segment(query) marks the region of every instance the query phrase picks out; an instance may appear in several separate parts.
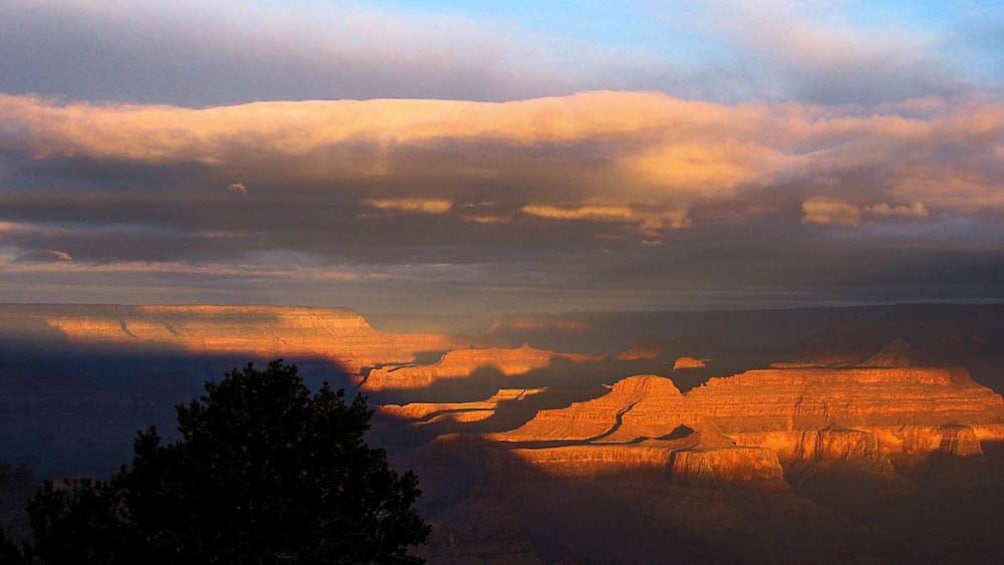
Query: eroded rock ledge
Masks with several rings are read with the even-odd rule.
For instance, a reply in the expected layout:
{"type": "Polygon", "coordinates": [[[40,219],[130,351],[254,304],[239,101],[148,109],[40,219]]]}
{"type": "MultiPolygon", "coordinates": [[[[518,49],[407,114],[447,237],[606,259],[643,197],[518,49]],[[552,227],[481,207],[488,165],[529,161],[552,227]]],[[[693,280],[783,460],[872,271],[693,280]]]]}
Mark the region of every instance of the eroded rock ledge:
{"type": "Polygon", "coordinates": [[[933,452],[967,457],[982,453],[981,442],[1004,440],[1004,402],[999,394],[973,381],[964,369],[909,367],[905,368],[799,368],[756,370],[725,378],[717,378],[683,395],[669,378],[656,375],[631,376],[616,382],[604,396],[563,408],[544,410],[518,428],[481,437],[523,460],[552,474],[586,476],[642,469],[668,472],[677,480],[703,482],[780,482],[786,469],[848,464],[876,473],[895,473],[895,466],[920,460],[933,452]]]}
{"type": "Polygon", "coordinates": [[[361,315],[350,309],[263,306],[177,305],[122,306],[118,305],[43,305],[31,306],[5,305],[0,308],[0,329],[8,337],[64,339],[73,344],[98,347],[178,350],[195,354],[238,354],[262,357],[307,356],[334,359],[354,372],[376,364],[412,362],[418,352],[443,350],[466,345],[451,337],[439,334],[401,334],[377,331],[361,315]],[[46,328],[53,336],[33,334],[46,328]]]}

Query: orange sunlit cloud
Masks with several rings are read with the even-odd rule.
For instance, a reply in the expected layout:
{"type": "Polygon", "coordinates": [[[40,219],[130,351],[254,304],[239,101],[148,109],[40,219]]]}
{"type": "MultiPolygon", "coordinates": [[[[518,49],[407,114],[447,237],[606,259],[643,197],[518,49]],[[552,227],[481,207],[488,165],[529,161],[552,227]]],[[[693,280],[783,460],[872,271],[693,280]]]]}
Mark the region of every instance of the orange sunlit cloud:
{"type": "Polygon", "coordinates": [[[721,287],[713,299],[736,292],[730,284],[780,297],[779,287],[813,288],[875,278],[875,265],[883,265],[882,281],[941,284],[947,273],[966,285],[973,272],[992,280],[996,218],[1004,215],[1001,142],[1004,108],[981,100],[926,99],[884,105],[871,111],[795,103],[724,104],[683,100],[662,93],[605,91],[501,103],[417,100],[267,102],[208,108],[63,102],[32,96],[0,95],[0,155],[9,169],[0,186],[0,252],[12,258],[8,286],[18,292],[47,297],[32,280],[44,273],[51,281],[91,281],[88,298],[125,276],[136,289],[169,288],[178,298],[228,292],[265,301],[279,283],[306,300],[328,300],[332,283],[367,301],[373,284],[443,302],[442,283],[461,286],[459,296],[476,306],[487,297],[522,305],[529,294],[548,305],[561,298],[580,307],[670,304],[669,293],[721,287]],[[343,267],[383,273],[379,280],[320,276],[343,267]],[[944,257],[971,262],[970,270],[939,268],[944,257]],[[65,252],[73,261],[56,261],[51,251],[65,252]],[[582,286],[579,294],[551,291],[582,286]],[[861,268],[847,266],[849,257],[858,257],[861,268]],[[222,279],[228,286],[192,282],[222,279]],[[904,245],[924,252],[903,256],[904,245]]]}
{"type": "Polygon", "coordinates": [[[380,210],[410,213],[435,214],[442,214],[447,212],[452,208],[452,204],[451,200],[439,199],[401,198],[374,198],[361,201],[362,205],[380,210]]]}
{"type": "Polygon", "coordinates": [[[861,221],[861,210],[856,206],[839,201],[819,198],[808,200],[802,204],[803,216],[803,221],[807,223],[820,224],[829,224],[847,227],[857,226],[861,221]]]}
{"type": "MultiPolygon", "coordinates": [[[[160,106],[65,104],[30,96],[0,96],[0,110],[10,123],[0,143],[40,161],[69,158],[111,162],[132,161],[154,165],[195,163],[252,180],[261,175],[284,178],[390,179],[384,194],[363,199],[361,204],[375,209],[442,214],[466,198],[462,188],[450,187],[449,181],[516,178],[536,185],[539,196],[515,204],[531,215],[559,220],[573,217],[606,221],[639,217],[637,205],[674,211],[662,223],[649,219],[647,224],[675,228],[688,225],[687,210],[704,202],[728,202],[748,188],[805,180],[806,222],[834,223],[828,201],[841,201],[848,205],[835,223],[851,226],[860,222],[849,209],[873,206],[868,215],[875,219],[893,216],[927,217],[934,210],[1003,204],[994,168],[1001,166],[1000,146],[992,137],[1004,129],[1004,109],[994,104],[967,103],[963,111],[941,103],[919,118],[913,105],[908,114],[857,115],[805,105],[719,104],[684,101],[659,93],[593,92],[570,96],[501,103],[407,100],[273,102],[203,109],[160,106]],[[855,170],[873,170],[884,186],[868,188],[848,178],[855,170]],[[443,178],[443,186],[411,189],[392,179],[443,178]],[[928,159],[931,151],[948,145],[962,154],[947,161],[928,159]],[[548,154],[548,160],[527,160],[519,149],[531,147],[548,154]],[[813,184],[826,177],[838,186],[815,188],[813,184]]],[[[234,182],[228,189],[246,195],[245,182],[234,182]]]]}

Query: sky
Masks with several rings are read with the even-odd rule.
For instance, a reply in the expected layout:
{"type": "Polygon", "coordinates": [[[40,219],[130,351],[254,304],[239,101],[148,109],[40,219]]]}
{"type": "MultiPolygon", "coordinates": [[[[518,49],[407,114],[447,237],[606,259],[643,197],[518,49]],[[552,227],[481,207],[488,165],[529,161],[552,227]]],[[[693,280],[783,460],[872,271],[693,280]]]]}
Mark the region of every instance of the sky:
{"type": "Polygon", "coordinates": [[[373,314],[473,314],[544,311],[752,308],[929,301],[1001,302],[1004,290],[1004,2],[713,0],[699,1],[236,1],[0,0],[0,302],[149,303],[258,303],[353,307],[373,314]]]}

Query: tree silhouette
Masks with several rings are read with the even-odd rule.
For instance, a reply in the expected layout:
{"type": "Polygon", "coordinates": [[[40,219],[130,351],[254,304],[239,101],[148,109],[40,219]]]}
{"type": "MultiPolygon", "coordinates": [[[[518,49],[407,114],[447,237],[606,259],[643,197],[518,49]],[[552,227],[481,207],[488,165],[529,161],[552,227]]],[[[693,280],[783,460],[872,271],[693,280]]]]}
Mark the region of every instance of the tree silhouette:
{"type": "Polygon", "coordinates": [[[201,563],[294,564],[381,562],[402,563],[419,562],[406,554],[407,547],[425,542],[430,529],[412,507],[419,493],[416,476],[409,471],[401,475],[388,468],[385,451],[368,447],[364,440],[372,413],[362,395],[347,403],[343,391],[334,391],[325,383],[315,395],[303,384],[295,366],[276,360],[260,371],[251,364],[228,373],[219,383],[205,383],[206,395],[176,409],[181,440],[166,445],[153,427],[136,435],[133,464],[103,482],[79,481],[63,485],[45,484],[30,501],[28,510],[33,538],[26,547],[26,557],[36,563],[201,563]]]}

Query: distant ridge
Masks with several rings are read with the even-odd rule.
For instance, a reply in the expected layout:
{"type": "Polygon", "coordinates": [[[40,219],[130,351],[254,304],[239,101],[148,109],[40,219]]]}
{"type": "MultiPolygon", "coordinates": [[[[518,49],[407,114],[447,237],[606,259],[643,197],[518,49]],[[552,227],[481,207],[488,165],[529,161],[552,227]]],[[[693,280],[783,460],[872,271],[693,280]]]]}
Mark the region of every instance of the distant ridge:
{"type": "Polygon", "coordinates": [[[447,350],[461,344],[449,336],[438,334],[398,334],[374,330],[361,314],[349,308],[291,307],[259,305],[67,305],[46,304],[42,305],[0,305],[0,334],[9,339],[58,341],[73,345],[112,348],[132,348],[177,349],[188,352],[218,354],[245,354],[261,357],[296,356],[319,356],[335,359],[353,371],[388,362],[407,363],[413,361],[418,352],[447,350]]]}

